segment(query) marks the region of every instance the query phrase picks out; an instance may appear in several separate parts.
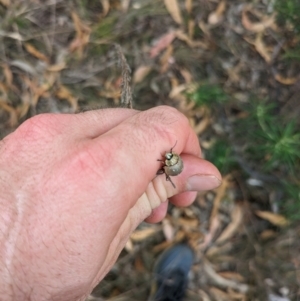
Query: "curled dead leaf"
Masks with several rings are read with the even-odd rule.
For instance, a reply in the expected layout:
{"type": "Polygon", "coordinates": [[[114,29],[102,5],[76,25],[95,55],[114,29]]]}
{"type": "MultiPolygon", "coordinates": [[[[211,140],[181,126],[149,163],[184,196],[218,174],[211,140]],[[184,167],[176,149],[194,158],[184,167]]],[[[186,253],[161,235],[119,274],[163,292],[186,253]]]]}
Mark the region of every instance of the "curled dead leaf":
{"type": "Polygon", "coordinates": [[[10,127],[14,127],[18,124],[18,120],[17,111],[13,107],[6,103],[6,101],[2,99],[0,99],[0,108],[9,113],[9,118],[8,123],[10,127]]]}
{"type": "Polygon", "coordinates": [[[88,44],[90,37],[91,29],[81,21],[78,15],[77,15],[74,10],[71,14],[75,29],[76,33],[76,35],[74,39],[71,43],[69,47],[70,52],[76,51],[80,57],[83,55],[83,51],[84,47],[88,44]]]}
{"type": "Polygon", "coordinates": [[[132,233],[130,237],[131,240],[135,242],[142,241],[149,237],[150,237],[156,233],[161,229],[157,227],[148,227],[141,230],[137,230],[132,233]]]}
{"type": "Polygon", "coordinates": [[[164,73],[168,70],[170,63],[171,63],[175,60],[173,59],[172,58],[173,50],[173,46],[171,45],[169,45],[162,56],[161,55],[160,61],[160,65],[161,65],[160,69],[160,73],[164,73]]]}
{"type": "Polygon", "coordinates": [[[35,48],[32,44],[28,43],[25,43],[24,45],[27,52],[33,56],[47,63],[48,65],[50,61],[48,57],[35,48]]]}
{"type": "Polygon", "coordinates": [[[218,5],[215,11],[209,14],[208,21],[209,24],[214,25],[218,24],[219,23],[223,20],[224,16],[224,14],[226,7],[226,1],[221,1],[218,5]]]}
{"type": "Polygon", "coordinates": [[[258,33],[261,32],[265,31],[266,29],[267,28],[272,26],[275,25],[276,17],[275,19],[275,14],[271,15],[272,16],[263,17],[263,19],[259,22],[254,22],[250,21],[250,19],[247,14],[250,12],[251,12],[251,7],[247,6],[246,6],[244,10],[242,12],[242,23],[245,28],[250,31],[258,33]]]}
{"type": "Polygon", "coordinates": [[[177,0],[164,0],[165,5],[169,13],[173,19],[176,23],[181,25],[182,23],[182,18],[179,6],[177,0]]]}
{"type": "Polygon", "coordinates": [[[270,63],[272,59],[271,53],[263,41],[262,36],[262,34],[257,34],[254,44],[255,48],[257,51],[264,59],[267,63],[270,63]]]}
{"type": "Polygon", "coordinates": [[[77,110],[78,104],[78,99],[73,96],[70,90],[66,87],[62,85],[60,85],[56,92],[56,96],[61,99],[65,99],[69,102],[71,106],[73,111],[75,112],[77,110]]]}
{"type": "Polygon", "coordinates": [[[123,12],[127,12],[129,7],[130,3],[131,0],[121,0],[121,7],[123,12]]]}
{"type": "Polygon", "coordinates": [[[211,263],[206,260],[203,265],[204,269],[203,270],[208,278],[212,281],[213,284],[215,284],[220,287],[227,288],[231,288],[237,291],[242,293],[246,293],[249,289],[249,286],[246,284],[244,284],[234,280],[224,278],[215,271],[212,266],[211,263]]]}
{"type": "Polygon", "coordinates": [[[243,215],[242,208],[238,205],[236,205],[232,212],[231,217],[231,223],[228,224],[228,225],[218,238],[216,242],[219,243],[221,243],[231,238],[239,229],[243,219],[243,215]]]}
{"type": "Polygon", "coordinates": [[[170,90],[169,97],[172,99],[176,97],[176,96],[180,94],[187,89],[187,85],[185,84],[181,84],[183,85],[174,86],[171,91],[170,90]]]}
{"type": "Polygon", "coordinates": [[[53,65],[47,67],[47,71],[54,72],[58,72],[66,68],[66,63],[64,62],[61,63],[53,65]]]}
{"type": "Polygon", "coordinates": [[[175,33],[175,31],[171,31],[166,34],[160,37],[160,38],[150,50],[150,58],[153,58],[157,56],[160,52],[166,48],[172,43],[176,36],[175,33]]]}
{"type": "Polygon", "coordinates": [[[176,32],[176,36],[178,39],[187,43],[189,47],[193,48],[195,47],[199,47],[203,49],[208,49],[208,45],[205,43],[201,41],[197,40],[193,40],[185,33],[181,30],[177,30],[176,32]]]}
{"type": "Polygon", "coordinates": [[[209,125],[211,123],[211,119],[208,117],[204,117],[206,118],[203,118],[200,122],[195,125],[194,126],[193,128],[195,132],[197,135],[201,135],[209,125]]]}
{"type": "Polygon", "coordinates": [[[102,4],[103,10],[102,16],[105,17],[109,11],[110,7],[110,5],[109,0],[100,0],[101,4],[102,4]]]}
{"type": "Polygon", "coordinates": [[[281,75],[278,73],[276,74],[275,75],[275,79],[282,84],[287,85],[292,85],[296,83],[299,79],[299,77],[285,77],[281,75]]]}
{"type": "Polygon", "coordinates": [[[193,3],[193,0],[185,0],[185,7],[189,15],[192,11],[193,3]]]}
{"type": "Polygon", "coordinates": [[[289,221],[282,215],[274,213],[267,211],[261,211],[257,210],[256,212],[255,210],[255,214],[259,217],[268,221],[272,224],[276,226],[283,227],[287,226],[289,225],[289,221]]]}
{"type": "Polygon", "coordinates": [[[135,71],[133,75],[133,83],[136,84],[142,82],[150,72],[151,72],[152,68],[151,66],[141,65],[143,66],[139,66],[135,71]]]}
{"type": "Polygon", "coordinates": [[[9,88],[12,87],[13,76],[12,72],[10,68],[7,64],[4,64],[2,65],[3,69],[3,74],[4,72],[6,86],[9,88]]]}
{"type": "Polygon", "coordinates": [[[134,249],[134,246],[132,240],[129,238],[126,243],[125,245],[125,249],[128,253],[132,253],[134,249]]]}
{"type": "Polygon", "coordinates": [[[162,222],[162,230],[166,240],[170,242],[174,240],[175,230],[173,226],[169,220],[170,219],[165,218],[162,222]]]}
{"type": "Polygon", "coordinates": [[[0,2],[3,6],[8,7],[10,6],[11,2],[10,0],[0,0],[0,2]]]}

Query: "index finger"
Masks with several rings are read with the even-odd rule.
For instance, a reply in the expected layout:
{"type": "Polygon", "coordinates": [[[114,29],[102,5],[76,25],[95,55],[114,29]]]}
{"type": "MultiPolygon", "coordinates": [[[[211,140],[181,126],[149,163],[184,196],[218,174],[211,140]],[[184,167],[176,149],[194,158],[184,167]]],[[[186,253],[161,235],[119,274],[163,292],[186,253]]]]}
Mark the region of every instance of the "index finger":
{"type": "Polygon", "coordinates": [[[184,153],[199,157],[201,152],[198,139],[185,116],[173,108],[163,106],[154,108],[137,114],[131,117],[126,119],[118,125],[104,134],[91,140],[88,146],[88,155],[92,157],[93,169],[97,170],[98,176],[97,182],[108,187],[112,186],[111,179],[114,179],[114,189],[107,189],[107,199],[115,198],[114,193],[121,191],[124,198],[136,200],[143,193],[158,171],[161,167],[161,162],[158,162],[166,152],[170,150],[177,141],[174,151],[179,154],[184,153]]]}

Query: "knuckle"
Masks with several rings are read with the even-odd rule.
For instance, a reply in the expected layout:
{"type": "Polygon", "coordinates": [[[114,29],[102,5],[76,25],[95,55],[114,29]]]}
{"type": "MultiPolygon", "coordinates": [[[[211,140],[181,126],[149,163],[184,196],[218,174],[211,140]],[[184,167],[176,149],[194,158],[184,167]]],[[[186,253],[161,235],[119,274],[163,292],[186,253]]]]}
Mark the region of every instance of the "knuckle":
{"type": "Polygon", "coordinates": [[[104,180],[104,175],[108,172],[111,160],[109,156],[110,156],[109,152],[102,149],[100,145],[97,149],[97,154],[94,153],[93,150],[89,144],[83,144],[77,148],[75,152],[71,155],[70,159],[71,161],[69,165],[70,173],[80,177],[80,178],[84,178],[86,176],[91,177],[95,176],[97,180],[104,180]]]}
{"type": "Polygon", "coordinates": [[[23,123],[18,128],[15,133],[18,137],[29,141],[36,141],[43,138],[44,136],[48,134],[52,134],[51,136],[55,134],[53,130],[54,129],[54,125],[56,125],[56,119],[55,115],[47,114],[41,114],[35,116],[28,119],[23,123]]]}

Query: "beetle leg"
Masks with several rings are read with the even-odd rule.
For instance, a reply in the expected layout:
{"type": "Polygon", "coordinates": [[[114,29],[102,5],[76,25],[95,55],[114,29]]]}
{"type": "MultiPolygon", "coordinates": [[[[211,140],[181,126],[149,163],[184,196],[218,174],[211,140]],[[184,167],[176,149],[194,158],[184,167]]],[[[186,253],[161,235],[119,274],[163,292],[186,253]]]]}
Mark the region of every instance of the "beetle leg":
{"type": "Polygon", "coordinates": [[[176,188],[175,184],[174,184],[169,175],[166,175],[166,181],[170,181],[173,187],[176,188]]]}
{"type": "Polygon", "coordinates": [[[156,175],[160,175],[165,173],[166,172],[162,169],[159,169],[156,174],[156,175]]]}

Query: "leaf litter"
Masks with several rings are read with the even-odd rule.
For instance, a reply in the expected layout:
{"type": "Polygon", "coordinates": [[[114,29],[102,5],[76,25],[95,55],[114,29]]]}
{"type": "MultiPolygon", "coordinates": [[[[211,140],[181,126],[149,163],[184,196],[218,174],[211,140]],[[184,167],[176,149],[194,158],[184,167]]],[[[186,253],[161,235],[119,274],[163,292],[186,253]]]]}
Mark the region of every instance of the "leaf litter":
{"type": "MultiPolygon", "coordinates": [[[[224,121],[225,115],[230,119],[241,118],[243,111],[235,115],[236,103],[249,99],[251,90],[262,97],[274,93],[274,85],[278,94],[276,98],[280,104],[293,93],[299,80],[298,68],[284,69],[279,55],[286,50],[286,43],[278,37],[285,34],[285,29],[277,26],[274,12],[270,12],[264,1],[257,1],[249,6],[249,1],[209,1],[175,0],[153,1],[102,0],[80,5],[66,1],[27,1],[14,2],[2,0],[0,33],[2,62],[0,69],[0,134],[2,138],[31,116],[45,112],[77,112],[84,109],[119,105],[121,100],[125,106],[132,106],[132,97],[138,110],[164,104],[176,107],[188,117],[204,148],[204,155],[209,152],[218,133],[226,133],[229,124],[224,121]],[[188,96],[207,84],[221,84],[232,99],[224,112],[219,112],[217,121],[212,110],[219,111],[219,106],[198,105],[188,96]],[[133,72],[133,92],[131,84],[131,68],[133,72]],[[118,60],[115,54],[117,43],[118,60]]],[[[233,170],[224,176],[223,185],[215,191],[199,194],[194,204],[187,209],[170,207],[166,218],[161,226],[142,224],[132,235],[118,261],[107,276],[87,300],[146,300],[149,294],[154,262],[157,255],[171,245],[183,241],[189,243],[195,251],[196,257],[195,264],[191,272],[186,300],[263,300],[281,298],[292,300],[299,298],[299,245],[300,231],[299,224],[290,229],[288,219],[277,213],[267,196],[261,197],[261,191],[249,191],[242,175],[233,170]],[[287,297],[279,294],[277,288],[290,291],[287,297]],[[267,284],[266,279],[272,279],[273,287],[267,284]]]]}

